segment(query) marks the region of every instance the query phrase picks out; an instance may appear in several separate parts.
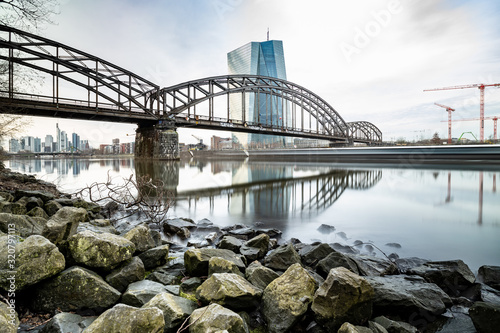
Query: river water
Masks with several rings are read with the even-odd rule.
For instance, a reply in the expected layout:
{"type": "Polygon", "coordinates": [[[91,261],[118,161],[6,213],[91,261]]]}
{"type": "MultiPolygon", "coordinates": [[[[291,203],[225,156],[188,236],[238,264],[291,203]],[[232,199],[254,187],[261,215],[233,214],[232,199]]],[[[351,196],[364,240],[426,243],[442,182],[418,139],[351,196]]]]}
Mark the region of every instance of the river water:
{"type": "Polygon", "coordinates": [[[196,221],[206,218],[221,226],[239,223],[261,228],[276,228],[283,231],[282,239],[297,238],[304,242],[319,241],[352,245],[357,240],[372,243],[388,254],[394,252],[401,257],[413,256],[435,260],[463,259],[475,272],[482,265],[500,265],[500,194],[496,184],[500,181],[500,166],[403,165],[318,163],[302,162],[254,162],[246,160],[189,160],[174,162],[157,161],[153,162],[136,161],[131,158],[117,159],[50,159],[12,160],[7,163],[12,170],[35,175],[39,178],[57,184],[61,191],[71,193],[94,182],[104,182],[108,175],[118,182],[125,177],[140,175],[163,180],[176,199],[168,214],[169,218],[188,217],[196,221]],[[336,231],[324,232],[317,229],[323,224],[334,226],[336,231]],[[389,243],[398,243],[401,247],[390,246],[389,243]]]}

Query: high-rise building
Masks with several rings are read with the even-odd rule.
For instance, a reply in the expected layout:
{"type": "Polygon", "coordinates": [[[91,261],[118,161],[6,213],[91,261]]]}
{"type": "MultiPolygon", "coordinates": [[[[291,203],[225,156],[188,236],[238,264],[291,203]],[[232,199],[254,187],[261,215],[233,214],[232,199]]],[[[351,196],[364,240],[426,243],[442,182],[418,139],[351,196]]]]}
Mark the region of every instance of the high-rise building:
{"type": "Polygon", "coordinates": [[[34,137],[34,147],[33,152],[40,153],[41,151],[41,138],[36,137],[35,139],[34,137]]]}
{"type": "Polygon", "coordinates": [[[74,133],[72,133],[72,144],[73,150],[81,150],[80,141],[80,136],[78,134],[74,133]]]}
{"type": "MultiPolygon", "coordinates": [[[[274,40],[270,40],[263,42],[251,42],[240,47],[232,51],[227,54],[228,66],[229,74],[240,74],[268,76],[286,80],[286,72],[283,45],[282,41],[274,40]]],[[[233,93],[230,97],[230,109],[231,117],[237,119],[241,119],[244,106],[246,113],[245,118],[250,122],[257,124],[262,123],[288,127],[291,127],[291,118],[289,114],[284,115],[284,110],[290,113],[290,108],[284,107],[282,100],[276,96],[272,96],[262,93],[257,94],[251,94],[244,100],[245,106],[242,105],[242,95],[233,93]]],[[[266,136],[258,134],[236,133],[235,135],[240,144],[246,147],[251,146],[267,146],[284,145],[285,141],[282,137],[270,136],[266,136]]]]}
{"type": "Polygon", "coordinates": [[[58,123],[56,123],[56,152],[61,152],[61,132],[59,128],[58,123]]]}
{"type": "Polygon", "coordinates": [[[9,152],[14,153],[16,153],[20,151],[21,149],[19,140],[13,138],[9,140],[9,152]]]}
{"type": "Polygon", "coordinates": [[[66,132],[65,131],[61,131],[60,134],[60,148],[59,152],[65,152],[67,151],[69,147],[68,146],[68,137],[66,132]]]}
{"type": "Polygon", "coordinates": [[[44,152],[50,153],[51,151],[52,153],[53,140],[53,136],[51,135],[46,135],[44,143],[44,152]]]}

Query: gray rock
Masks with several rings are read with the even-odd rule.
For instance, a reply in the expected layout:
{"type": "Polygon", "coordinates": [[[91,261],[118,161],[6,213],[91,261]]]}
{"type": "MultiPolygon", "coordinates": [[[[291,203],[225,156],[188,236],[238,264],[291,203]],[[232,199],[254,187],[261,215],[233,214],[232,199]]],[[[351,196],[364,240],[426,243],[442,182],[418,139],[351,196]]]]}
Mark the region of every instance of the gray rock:
{"type": "Polygon", "coordinates": [[[277,273],[270,269],[264,266],[257,261],[254,261],[247,267],[246,272],[246,276],[247,280],[255,286],[263,290],[274,280],[280,276],[277,273]]]}
{"type": "Polygon", "coordinates": [[[469,309],[469,314],[478,332],[483,333],[493,333],[498,332],[498,328],[500,327],[500,305],[489,304],[484,302],[477,302],[469,309]]]}
{"type": "Polygon", "coordinates": [[[196,228],[196,222],[195,224],[192,220],[186,219],[178,218],[176,219],[169,219],[163,224],[163,228],[166,233],[171,234],[176,234],[180,236],[184,235],[186,230],[196,228]]]}
{"type": "Polygon", "coordinates": [[[57,314],[41,329],[40,333],[65,333],[69,332],[74,333],[80,333],[92,323],[97,317],[83,317],[79,315],[70,313],[63,312],[57,314]]]}
{"type": "Polygon", "coordinates": [[[192,277],[183,281],[180,285],[180,291],[190,294],[195,294],[197,288],[202,284],[202,280],[200,278],[196,277],[192,277]]]}
{"type": "Polygon", "coordinates": [[[156,333],[164,332],[165,323],[162,311],[156,307],[142,308],[136,308],[122,304],[118,304],[106,311],[97,318],[85,331],[85,333],[106,333],[110,332],[131,333],[141,332],[156,333]]]}
{"type": "Polygon", "coordinates": [[[395,262],[401,272],[404,273],[408,272],[408,270],[422,265],[431,260],[429,260],[415,257],[412,257],[408,258],[399,258],[395,260],[395,262]]]}
{"type": "Polygon", "coordinates": [[[477,280],[497,290],[500,290],[500,266],[492,266],[484,265],[484,266],[479,267],[477,280]]]}
{"type": "Polygon", "coordinates": [[[98,234],[87,230],[72,236],[68,241],[70,251],[72,256],[76,262],[91,267],[101,268],[106,270],[110,270],[114,268],[124,261],[130,259],[135,251],[135,245],[125,238],[115,235],[107,233],[98,234]]]}
{"type": "Polygon", "coordinates": [[[267,234],[261,234],[247,241],[242,245],[240,249],[240,253],[244,255],[249,261],[253,260],[260,259],[264,257],[268,250],[270,238],[267,234]]]}
{"type": "Polygon", "coordinates": [[[139,281],[144,279],[145,273],[145,269],[142,260],[138,257],[132,257],[131,259],[123,263],[108,274],[105,279],[109,284],[120,292],[124,292],[127,288],[129,284],[139,281]]]}
{"type": "Polygon", "coordinates": [[[242,240],[232,236],[224,236],[217,246],[220,249],[226,249],[234,252],[235,253],[239,253],[239,251],[242,245],[243,245],[243,241],[242,240]]]}
{"type": "Polygon", "coordinates": [[[282,234],[282,231],[275,228],[271,228],[267,229],[262,229],[256,230],[256,233],[259,234],[263,233],[267,234],[270,238],[280,238],[282,234]]]}
{"type": "Polygon", "coordinates": [[[265,257],[264,261],[266,267],[276,270],[283,270],[281,271],[287,270],[290,266],[301,262],[300,256],[295,250],[292,244],[290,242],[289,244],[283,245],[272,251],[265,257]]]}
{"type": "Polygon", "coordinates": [[[306,312],[313,299],[314,293],[316,289],[316,284],[314,280],[308,273],[308,272],[297,263],[289,267],[284,274],[270,283],[264,291],[262,299],[262,312],[268,325],[268,329],[270,333],[282,333],[286,332],[300,320],[306,312]]]}
{"type": "Polygon", "coordinates": [[[132,283],[131,283],[123,294],[121,300],[123,303],[131,306],[140,307],[150,301],[153,297],[157,295],[168,291],[165,286],[159,283],[147,280],[144,280],[132,283]]]}
{"type": "Polygon", "coordinates": [[[42,235],[48,239],[53,243],[57,245],[63,241],[67,240],[76,233],[77,229],[79,223],[88,220],[88,215],[86,210],[82,208],[68,207],[63,207],[56,212],[47,222],[42,231],[42,235]]]}
{"type": "Polygon", "coordinates": [[[395,264],[388,260],[366,255],[358,255],[346,254],[346,256],[355,262],[358,269],[360,275],[365,276],[383,276],[387,275],[396,274],[398,270],[398,268],[395,264]]]}
{"type": "Polygon", "coordinates": [[[17,313],[15,310],[15,306],[10,306],[1,301],[0,304],[0,327],[2,332],[9,333],[16,333],[19,325],[19,321],[17,313]]]}
{"type": "Polygon", "coordinates": [[[332,252],[324,258],[319,261],[316,267],[316,271],[323,277],[327,276],[331,269],[338,267],[343,267],[348,269],[354,273],[359,275],[359,271],[355,261],[343,254],[339,252],[332,252]]]}
{"type": "Polygon", "coordinates": [[[325,224],[321,224],[317,229],[320,233],[325,234],[329,234],[333,232],[335,232],[336,228],[333,226],[325,224]]]}
{"type": "Polygon", "coordinates": [[[189,276],[207,276],[209,263],[210,258],[215,257],[220,257],[227,260],[232,262],[243,272],[245,268],[245,265],[240,256],[229,250],[221,249],[190,249],[184,253],[184,260],[186,271],[189,276]]]}
{"type": "Polygon", "coordinates": [[[375,277],[364,277],[371,284],[375,291],[374,302],[374,312],[377,313],[389,315],[393,314],[408,318],[416,313],[424,314],[437,315],[444,313],[447,305],[451,305],[451,300],[448,295],[441,290],[436,284],[428,283],[422,278],[417,276],[413,276],[393,275],[395,276],[375,277]]]}
{"type": "Polygon", "coordinates": [[[358,326],[353,325],[348,322],[343,323],[345,324],[340,325],[342,326],[338,329],[337,333],[372,333],[374,332],[370,329],[366,327],[358,326]]]}
{"type": "Polygon", "coordinates": [[[233,310],[241,310],[255,308],[258,304],[263,291],[256,287],[239,275],[230,273],[214,273],[196,289],[196,298],[200,300],[203,304],[208,304],[213,302],[221,305],[233,310]]]}
{"type": "Polygon", "coordinates": [[[381,325],[373,321],[369,321],[368,323],[368,327],[372,330],[373,333],[388,333],[388,331],[381,325]]]}
{"type": "Polygon", "coordinates": [[[176,332],[177,330],[187,317],[197,308],[197,304],[194,302],[181,297],[175,296],[167,292],[155,296],[148,302],[142,306],[142,308],[155,307],[161,310],[163,313],[165,324],[165,332],[176,332]]]}
{"type": "Polygon", "coordinates": [[[9,193],[4,191],[0,191],[0,201],[2,201],[13,202],[15,199],[13,195],[9,193]]]}
{"type": "Polygon", "coordinates": [[[302,262],[305,266],[315,267],[318,263],[318,262],[326,257],[331,253],[335,252],[327,243],[323,243],[316,245],[307,245],[301,248],[297,253],[301,256],[302,262]]]}
{"type": "Polygon", "coordinates": [[[434,283],[451,296],[457,297],[474,283],[475,277],[473,273],[465,263],[461,260],[455,260],[451,261],[427,262],[421,266],[410,269],[407,273],[409,274],[421,276],[430,282],[434,283]]]}
{"type": "Polygon", "coordinates": [[[155,247],[155,243],[150,233],[149,228],[143,225],[139,225],[134,228],[126,233],[123,237],[129,240],[136,245],[136,251],[141,252],[146,251],[155,247]]]}
{"type": "Polygon", "coordinates": [[[333,243],[329,245],[335,250],[342,253],[347,254],[358,254],[359,252],[359,251],[352,247],[344,244],[337,243],[333,243]]]}
{"type": "Polygon", "coordinates": [[[150,249],[140,254],[139,253],[139,258],[143,261],[145,269],[150,270],[159,266],[165,265],[167,263],[169,255],[169,244],[165,245],[161,245],[150,249]]]}
{"type": "Polygon", "coordinates": [[[246,227],[241,227],[243,228],[232,229],[234,230],[229,230],[229,235],[233,236],[240,239],[245,240],[245,241],[255,237],[256,233],[253,229],[246,227]]]}
{"type": "Polygon", "coordinates": [[[26,211],[30,211],[32,209],[36,207],[42,207],[44,206],[44,202],[39,198],[35,197],[23,197],[16,201],[20,204],[26,207],[26,211]]]}
{"type": "Polygon", "coordinates": [[[208,276],[210,276],[215,273],[232,273],[237,274],[241,276],[243,276],[237,265],[233,262],[219,257],[212,257],[209,261],[209,265],[208,276]]]}
{"type": "Polygon", "coordinates": [[[73,266],[54,277],[44,281],[33,291],[33,295],[31,301],[33,310],[44,312],[53,312],[58,308],[63,311],[74,311],[84,309],[90,309],[99,310],[108,308],[117,302],[121,295],[119,291],[109,285],[97,274],[87,269],[77,266],[73,266]]]}
{"type": "Polygon", "coordinates": [[[215,303],[214,303],[206,307],[193,311],[189,320],[189,333],[200,333],[217,332],[221,333],[225,332],[238,333],[249,333],[249,331],[246,322],[236,313],[215,303]]]}
{"type": "Polygon", "coordinates": [[[55,275],[65,269],[65,259],[56,246],[43,237],[38,235],[32,235],[22,242],[15,243],[15,266],[11,268],[8,262],[9,257],[7,256],[9,245],[14,245],[9,241],[7,236],[0,237],[0,286],[8,291],[11,281],[7,279],[11,277],[13,273],[11,271],[15,270],[15,280],[16,290],[20,291],[43,280],[55,275]]]}
{"type": "Polygon", "coordinates": [[[330,331],[337,331],[343,323],[347,322],[358,325],[364,324],[372,316],[372,306],[374,291],[372,287],[365,279],[343,267],[338,267],[330,271],[326,280],[318,289],[315,294],[311,308],[315,315],[316,321],[320,323],[330,331]]]}
{"type": "Polygon", "coordinates": [[[12,202],[0,201],[0,212],[18,215],[22,215],[26,214],[27,210],[25,205],[22,203],[16,202],[12,202]]]}
{"type": "Polygon", "coordinates": [[[387,318],[383,316],[379,316],[379,317],[374,318],[374,322],[385,328],[387,332],[392,333],[418,333],[417,329],[413,326],[407,323],[399,321],[394,321],[387,318]]]}
{"type": "Polygon", "coordinates": [[[44,206],[44,209],[49,216],[52,216],[56,214],[58,210],[60,210],[63,206],[58,202],[54,200],[53,200],[46,202],[44,206]]]}
{"type": "Polygon", "coordinates": [[[39,207],[35,207],[28,211],[26,215],[33,217],[39,217],[44,219],[47,220],[49,219],[49,215],[45,212],[43,208],[39,207]]]}
{"type": "Polygon", "coordinates": [[[54,199],[55,198],[54,194],[53,194],[49,192],[38,191],[26,190],[16,190],[15,195],[16,199],[18,199],[24,197],[33,197],[40,198],[43,202],[47,202],[54,199]]]}
{"type": "Polygon", "coordinates": [[[85,222],[79,223],[77,230],[77,234],[86,230],[91,231],[97,233],[108,233],[117,235],[119,234],[117,230],[112,226],[111,225],[105,226],[99,226],[92,223],[92,222],[97,220],[93,220],[90,222],[85,222]]]}
{"type": "Polygon", "coordinates": [[[24,238],[28,237],[32,235],[38,235],[42,234],[42,232],[48,220],[38,217],[33,217],[22,215],[18,215],[7,213],[0,213],[0,231],[8,233],[9,225],[15,224],[15,233],[19,235],[24,238]]]}

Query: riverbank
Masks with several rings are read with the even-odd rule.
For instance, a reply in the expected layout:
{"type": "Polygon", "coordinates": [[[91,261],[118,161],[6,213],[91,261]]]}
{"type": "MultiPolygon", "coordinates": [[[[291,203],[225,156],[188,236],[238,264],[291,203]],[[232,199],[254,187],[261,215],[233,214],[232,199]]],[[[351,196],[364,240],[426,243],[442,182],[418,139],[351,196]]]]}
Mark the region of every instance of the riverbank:
{"type": "MultiPolygon", "coordinates": [[[[15,188],[1,188],[0,230],[5,233],[0,239],[3,254],[15,243],[15,266],[17,270],[14,297],[9,296],[7,257],[1,259],[3,298],[14,299],[24,331],[33,326],[29,319],[51,320],[31,331],[58,332],[60,327],[89,327],[88,331],[125,331],[131,317],[140,318],[134,325],[140,325],[143,332],[176,331],[184,319],[190,317],[190,323],[200,318],[189,328],[190,332],[205,331],[206,325],[231,332],[306,332],[335,332],[343,325],[342,332],[347,332],[348,322],[365,328],[351,328],[351,332],[377,332],[394,331],[388,327],[401,327],[398,331],[456,332],[458,327],[465,332],[475,332],[474,324],[485,333],[489,329],[480,325],[497,325],[500,302],[498,267],[482,267],[476,277],[462,261],[431,262],[416,258],[399,258],[397,242],[390,245],[394,252],[385,256],[377,251],[377,244],[303,243],[296,239],[282,239],[280,230],[237,224],[222,228],[209,220],[169,219],[160,224],[149,224],[130,219],[112,223],[108,212],[99,206],[35,187],[38,182],[31,176],[3,173],[10,181],[21,180],[15,188]],[[372,255],[360,254],[367,246],[371,248],[372,255]],[[225,318],[224,322],[209,320],[214,317],[225,318]]],[[[335,232],[333,225],[321,225],[321,233],[335,232]]],[[[8,307],[0,307],[7,319],[12,312],[8,307]]]]}

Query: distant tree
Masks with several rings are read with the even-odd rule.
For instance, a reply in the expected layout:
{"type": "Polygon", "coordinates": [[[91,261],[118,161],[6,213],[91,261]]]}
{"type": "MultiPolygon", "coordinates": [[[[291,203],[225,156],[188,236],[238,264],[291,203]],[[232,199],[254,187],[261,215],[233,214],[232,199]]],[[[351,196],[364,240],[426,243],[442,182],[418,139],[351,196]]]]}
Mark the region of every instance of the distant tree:
{"type": "Polygon", "coordinates": [[[436,145],[441,143],[441,138],[440,138],[438,133],[436,131],[433,135],[432,140],[431,138],[431,143],[436,145]]]}

